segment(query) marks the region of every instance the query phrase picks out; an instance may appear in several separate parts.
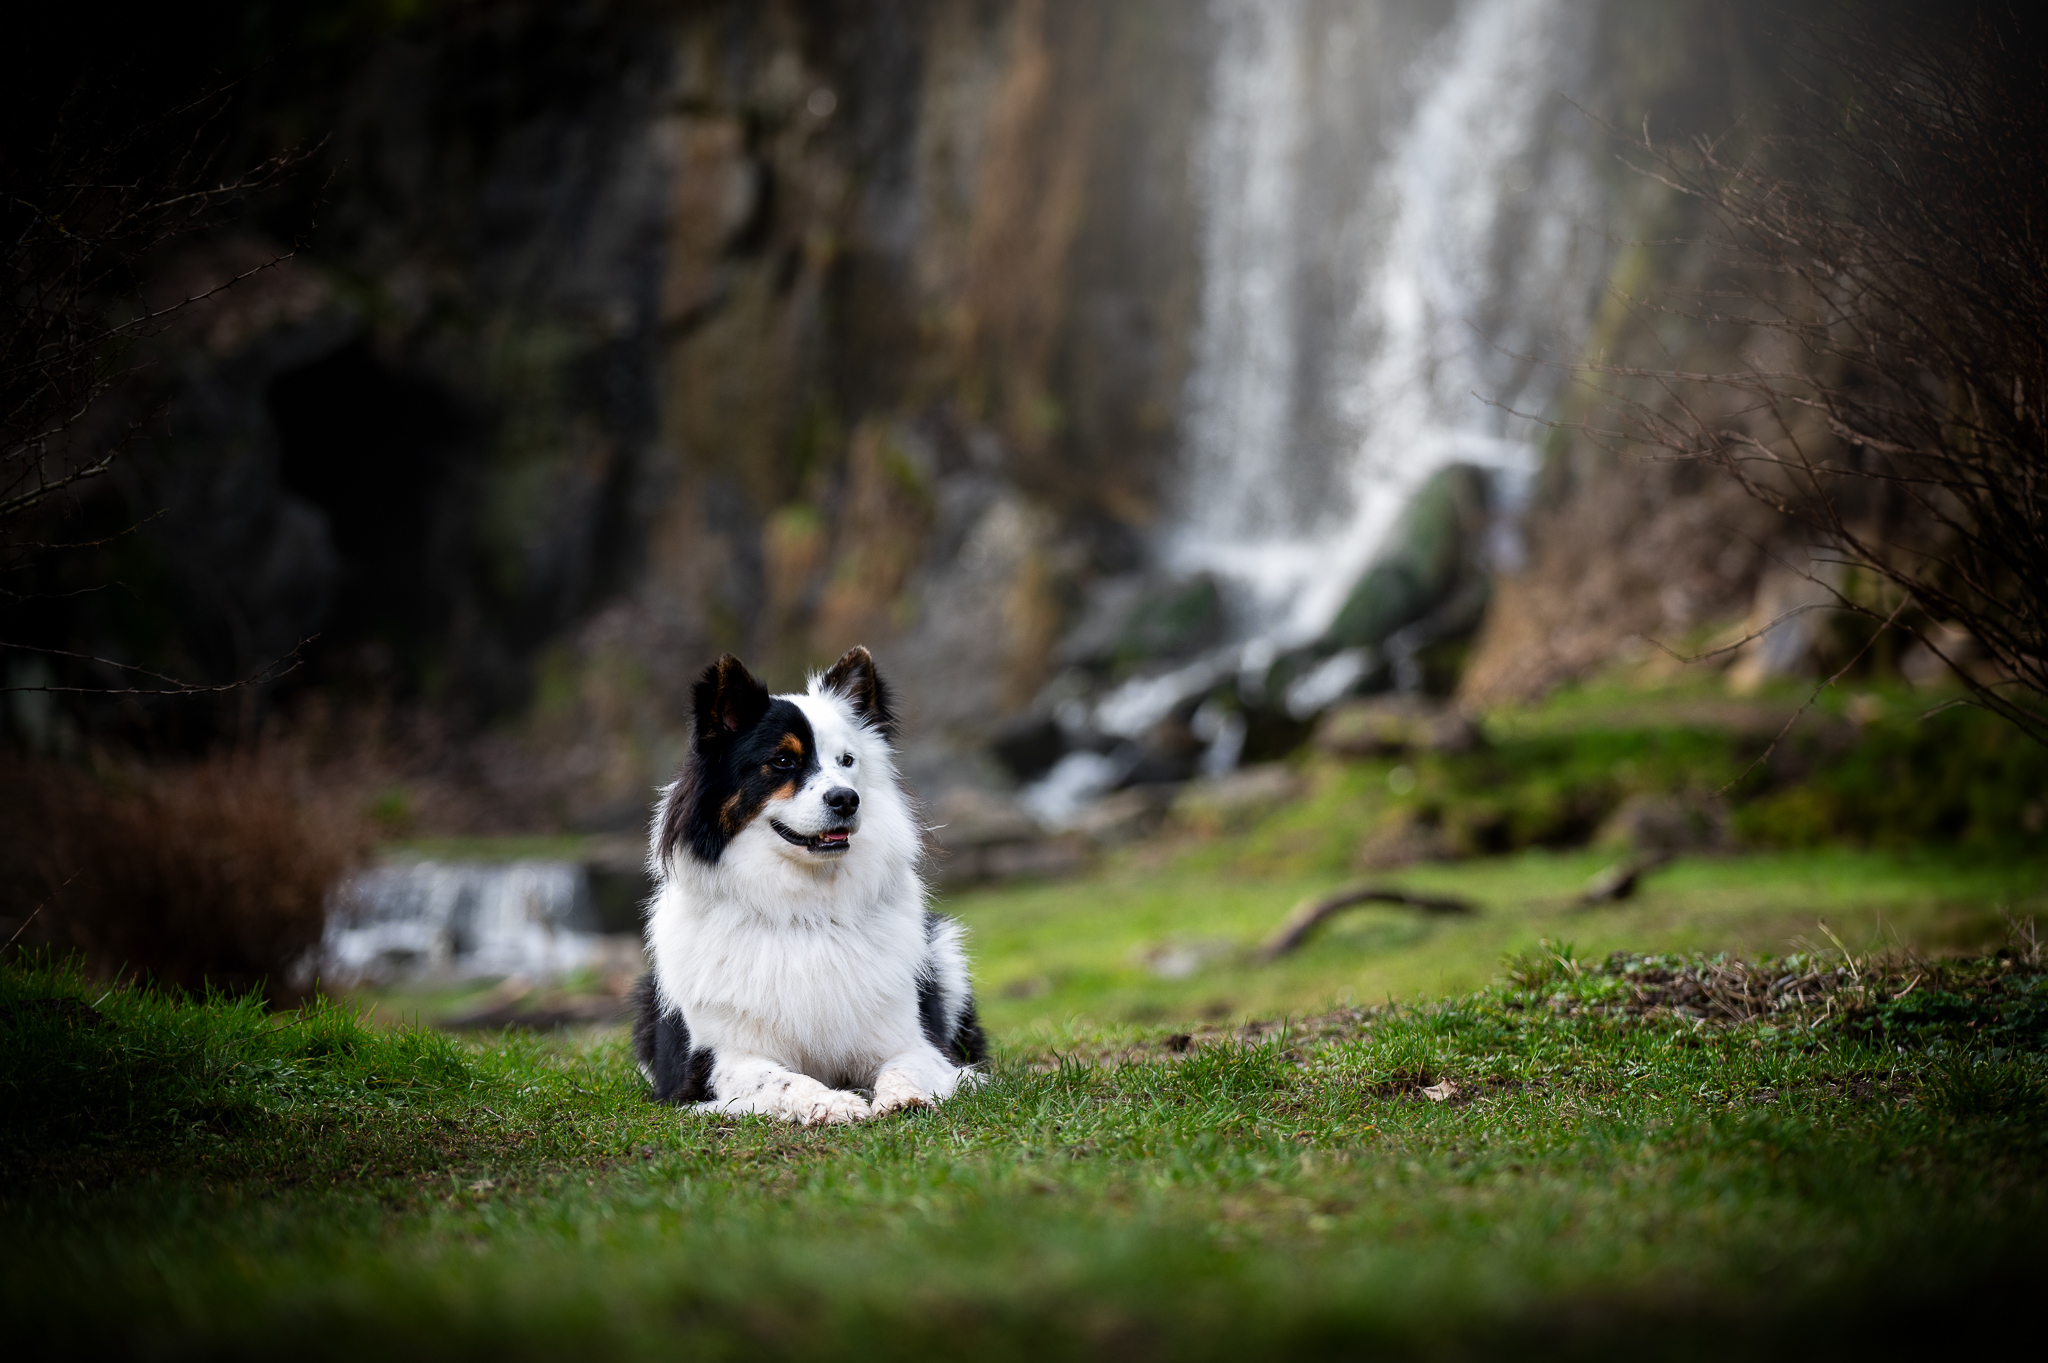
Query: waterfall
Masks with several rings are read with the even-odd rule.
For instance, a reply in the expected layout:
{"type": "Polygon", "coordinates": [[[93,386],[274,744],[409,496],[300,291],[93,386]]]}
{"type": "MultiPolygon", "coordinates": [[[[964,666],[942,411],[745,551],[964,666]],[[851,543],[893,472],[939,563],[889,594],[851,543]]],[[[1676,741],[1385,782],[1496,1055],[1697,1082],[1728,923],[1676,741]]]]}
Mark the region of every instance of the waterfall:
{"type": "Polygon", "coordinates": [[[1200,244],[1204,283],[1181,424],[1184,452],[1182,498],[1161,546],[1171,569],[1212,572],[1233,589],[1244,642],[1285,647],[1322,632],[1415,487],[1444,464],[1462,460],[1500,470],[1509,489],[1534,466],[1533,426],[1488,402],[1539,412],[1551,398],[1558,373],[1529,355],[1568,356],[1582,334],[1599,279],[1598,192],[1579,115],[1557,96],[1583,79],[1593,8],[1566,0],[1468,0],[1405,60],[1404,88],[1387,89],[1389,26],[1372,0],[1216,0],[1217,53],[1195,168],[1205,224],[1200,244]]]}
{"type": "Polygon", "coordinates": [[[1226,0],[1218,5],[1219,44],[1200,159],[1204,288],[1185,426],[1195,499],[1182,534],[1190,543],[1216,549],[1281,533],[1297,519],[1297,508],[1287,504],[1298,362],[1298,291],[1302,245],[1298,210],[1307,128],[1305,3],[1301,0],[1226,0]]]}

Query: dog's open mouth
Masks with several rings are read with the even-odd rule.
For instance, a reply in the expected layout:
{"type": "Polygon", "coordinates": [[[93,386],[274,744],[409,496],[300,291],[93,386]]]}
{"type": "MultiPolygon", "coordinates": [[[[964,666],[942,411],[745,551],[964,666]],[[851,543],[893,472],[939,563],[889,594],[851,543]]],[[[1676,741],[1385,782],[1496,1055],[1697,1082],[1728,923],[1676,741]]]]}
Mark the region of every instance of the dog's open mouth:
{"type": "Polygon", "coordinates": [[[816,853],[827,854],[844,853],[849,847],[852,830],[848,828],[827,829],[813,835],[801,835],[771,818],[769,822],[775,831],[787,842],[816,853]]]}

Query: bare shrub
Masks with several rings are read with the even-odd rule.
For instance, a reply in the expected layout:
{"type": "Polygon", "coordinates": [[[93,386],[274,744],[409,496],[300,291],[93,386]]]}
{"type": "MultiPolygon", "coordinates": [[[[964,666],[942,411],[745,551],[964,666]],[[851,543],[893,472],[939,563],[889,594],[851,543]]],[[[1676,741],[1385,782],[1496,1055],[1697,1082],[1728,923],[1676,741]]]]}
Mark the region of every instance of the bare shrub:
{"type": "Polygon", "coordinates": [[[1697,292],[1636,301],[1654,328],[1659,317],[1748,331],[1741,363],[1719,373],[1599,364],[1590,369],[1624,413],[1620,428],[1601,433],[1616,445],[1721,467],[1751,496],[1801,523],[1848,575],[1821,584],[1838,607],[1907,632],[1952,668],[1976,701],[2048,744],[2048,358],[2048,183],[2039,170],[2048,146],[2048,54],[2015,13],[1984,10],[1969,18],[1811,35],[1806,96],[1780,112],[1767,134],[1668,145],[1644,133],[1628,140],[1645,173],[1693,201],[1712,225],[1705,247],[1717,257],[1718,277],[1697,292]],[[1990,664],[1971,668],[1953,642],[1966,633],[1990,664]]]}
{"type": "Polygon", "coordinates": [[[0,816],[11,832],[0,856],[4,910],[20,940],[81,953],[94,973],[108,977],[132,973],[193,990],[207,985],[237,992],[262,987],[274,998],[291,993],[293,973],[320,940],[327,890],[368,848],[367,826],[344,801],[322,797],[290,759],[272,752],[218,758],[174,769],[90,773],[56,765],[22,765],[0,785],[0,816]]]}

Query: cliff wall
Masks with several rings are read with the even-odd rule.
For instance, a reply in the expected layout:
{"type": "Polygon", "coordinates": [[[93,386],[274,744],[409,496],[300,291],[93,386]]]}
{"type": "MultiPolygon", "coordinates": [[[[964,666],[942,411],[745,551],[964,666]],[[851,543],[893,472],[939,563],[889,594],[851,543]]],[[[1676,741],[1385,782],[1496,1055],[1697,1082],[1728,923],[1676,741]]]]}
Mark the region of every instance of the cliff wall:
{"type": "MultiPolygon", "coordinates": [[[[159,347],[162,417],[98,520],[151,519],[126,545],[70,573],[130,580],[139,609],[90,602],[38,618],[50,641],[208,681],[241,676],[314,635],[301,672],[195,719],[115,706],[74,722],[191,744],[273,723],[409,782],[422,827],[614,827],[632,824],[677,757],[688,675],[722,650],[739,652],[780,688],[853,642],[869,643],[903,687],[926,783],[966,780],[1005,718],[1031,705],[1100,586],[1149,569],[1182,483],[1182,418],[1203,284],[1195,158],[1225,6],[1068,0],[601,0],[588,4],[338,5],[289,20],[267,7],[219,6],[186,48],[242,54],[247,146],[332,131],[293,196],[163,263],[160,288],[274,254],[304,231],[297,257],[207,305],[159,347]]],[[[1551,441],[1533,515],[1530,567],[1505,585],[1467,681],[1474,696],[1525,694],[1597,665],[1645,624],[1741,614],[1754,592],[1771,526],[1679,475],[1629,466],[1567,432],[1551,441]]],[[[1598,64],[1570,94],[1599,115],[1705,127],[1733,116],[1770,60],[1762,25],[1725,7],[1613,4],[1598,11],[1598,64]]],[[[1448,3],[1303,1],[1299,11],[1318,70],[1329,193],[1341,191],[1345,155],[1377,156],[1377,119],[1415,97],[1410,72],[1458,13],[1448,3]]],[[[1605,182],[1616,237],[1676,219],[1654,189],[1614,168],[1605,182]]],[[[30,741],[60,747],[64,721],[16,719],[30,741]]],[[[1623,346],[1612,309],[1591,320],[1597,346],[1623,346]]],[[[1625,292],[1642,257],[1621,248],[1612,267],[1625,292]]]]}

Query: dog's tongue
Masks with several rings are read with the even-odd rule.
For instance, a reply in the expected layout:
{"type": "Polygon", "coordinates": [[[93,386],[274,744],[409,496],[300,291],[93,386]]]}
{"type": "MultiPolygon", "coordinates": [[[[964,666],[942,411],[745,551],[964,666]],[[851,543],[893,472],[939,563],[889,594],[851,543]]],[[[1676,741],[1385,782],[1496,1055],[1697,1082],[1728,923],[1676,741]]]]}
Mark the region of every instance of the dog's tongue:
{"type": "Polygon", "coordinates": [[[828,831],[819,835],[819,843],[827,845],[848,843],[849,833],[842,831],[828,831]]]}

